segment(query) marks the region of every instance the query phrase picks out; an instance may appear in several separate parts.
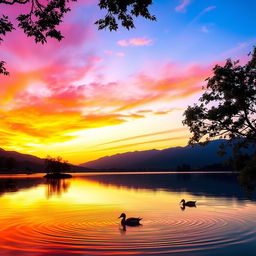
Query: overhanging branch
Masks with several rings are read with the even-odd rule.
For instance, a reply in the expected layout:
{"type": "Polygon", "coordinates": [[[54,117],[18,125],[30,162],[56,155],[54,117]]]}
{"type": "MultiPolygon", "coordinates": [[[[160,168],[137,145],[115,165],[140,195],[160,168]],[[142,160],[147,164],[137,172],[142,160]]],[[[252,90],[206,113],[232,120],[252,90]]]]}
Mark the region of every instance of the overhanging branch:
{"type": "Polygon", "coordinates": [[[5,4],[12,5],[17,3],[20,4],[25,4],[29,2],[31,0],[23,0],[25,1],[19,0],[8,1],[6,0],[0,0],[0,4],[5,4]]]}

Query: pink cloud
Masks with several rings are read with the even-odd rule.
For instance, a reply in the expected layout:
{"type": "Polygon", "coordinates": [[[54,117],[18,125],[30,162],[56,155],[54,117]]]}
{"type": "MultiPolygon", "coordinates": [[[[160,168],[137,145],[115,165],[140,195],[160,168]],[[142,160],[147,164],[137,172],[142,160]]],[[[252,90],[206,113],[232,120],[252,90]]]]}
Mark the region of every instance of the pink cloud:
{"type": "Polygon", "coordinates": [[[13,103],[18,107],[34,106],[43,107],[44,111],[54,112],[54,109],[63,112],[74,110],[80,111],[86,113],[100,112],[105,113],[106,109],[111,112],[118,113],[120,109],[145,109],[145,104],[160,101],[167,99],[182,99],[199,91],[205,78],[210,74],[211,67],[203,67],[197,64],[192,64],[184,67],[174,63],[167,63],[159,67],[155,67],[153,72],[148,69],[137,73],[127,80],[125,80],[109,83],[96,82],[74,85],[74,82],[78,80],[85,74],[92,72],[97,72],[93,58],[88,60],[88,65],[80,67],[58,66],[50,66],[46,69],[38,70],[37,72],[24,74],[25,78],[33,76],[40,82],[34,91],[33,86],[25,80],[25,86],[17,82],[22,80],[19,77],[16,83],[20,86],[14,87],[13,91],[9,91],[9,94],[13,93],[12,98],[13,103]],[[47,107],[42,106],[47,103],[47,107]]]}
{"type": "Polygon", "coordinates": [[[215,6],[210,6],[204,9],[193,19],[191,23],[193,23],[197,21],[198,20],[207,13],[215,9],[217,7],[215,6]]]}
{"type": "Polygon", "coordinates": [[[144,38],[133,38],[129,40],[130,45],[139,46],[143,46],[150,45],[152,42],[152,40],[144,38]]]}
{"type": "MultiPolygon", "coordinates": [[[[6,134],[13,134],[8,137],[15,142],[15,136],[22,137],[21,144],[32,143],[37,140],[43,143],[50,143],[53,137],[55,141],[65,141],[74,138],[65,134],[85,129],[123,123],[135,118],[143,118],[148,115],[157,114],[167,114],[171,99],[181,100],[201,90],[201,84],[209,73],[209,67],[203,67],[197,64],[183,65],[176,63],[165,63],[161,65],[154,63],[153,67],[141,70],[130,76],[117,80],[104,81],[98,78],[104,75],[107,69],[107,65],[91,46],[93,42],[97,42],[97,38],[92,27],[82,23],[72,21],[64,23],[60,26],[66,38],[60,42],[49,40],[48,44],[43,46],[34,43],[32,39],[26,37],[20,32],[16,31],[7,36],[0,48],[1,53],[7,61],[8,68],[11,73],[11,77],[1,77],[0,98],[1,105],[0,114],[0,123],[3,140],[6,134]],[[150,104],[159,103],[167,105],[160,108],[159,112],[150,104]],[[153,109],[148,112],[144,110],[153,109]]],[[[144,46],[152,44],[152,40],[145,37],[140,37],[117,41],[120,46],[144,46]]],[[[105,50],[106,59],[108,55],[121,57],[125,55],[123,51],[105,50]]],[[[116,57],[117,62],[122,60],[116,57]]]]}
{"type": "Polygon", "coordinates": [[[128,46],[129,46],[129,42],[125,40],[119,40],[117,43],[121,46],[125,47],[128,46]]]}
{"type": "Polygon", "coordinates": [[[103,52],[108,55],[112,55],[113,53],[113,51],[111,50],[104,50],[103,52]]]}
{"type": "Polygon", "coordinates": [[[144,37],[140,38],[132,38],[128,40],[119,40],[117,43],[121,46],[125,47],[130,46],[147,46],[152,44],[152,40],[150,39],[148,39],[144,37]]]}
{"type": "Polygon", "coordinates": [[[192,1],[188,0],[181,0],[183,1],[179,4],[181,5],[178,5],[175,9],[176,12],[186,12],[186,8],[190,3],[192,1]]]}
{"type": "Polygon", "coordinates": [[[121,57],[125,56],[125,53],[121,52],[116,52],[116,55],[121,57]]]}
{"type": "Polygon", "coordinates": [[[103,52],[107,55],[115,55],[121,57],[125,56],[125,53],[123,52],[117,52],[110,50],[104,50],[103,52]]]}
{"type": "Polygon", "coordinates": [[[206,8],[202,11],[204,13],[209,12],[215,9],[217,7],[215,6],[210,6],[206,8]]]}
{"type": "Polygon", "coordinates": [[[72,64],[77,66],[82,63],[85,56],[84,46],[92,40],[96,40],[96,37],[91,26],[89,26],[84,23],[76,23],[63,23],[60,29],[65,37],[61,42],[53,39],[49,39],[47,45],[36,44],[32,38],[27,38],[20,30],[14,31],[8,34],[1,45],[0,50],[3,59],[8,59],[7,64],[9,70],[13,75],[14,70],[26,72],[43,68],[53,64],[63,66],[72,64]],[[17,48],[17,38],[19,39],[17,48]]]}
{"type": "Polygon", "coordinates": [[[142,118],[153,113],[152,111],[145,111],[150,104],[159,102],[166,103],[166,108],[163,106],[164,111],[154,111],[155,114],[169,114],[168,108],[171,100],[181,100],[191,95],[200,91],[204,79],[210,74],[211,66],[204,67],[197,64],[185,65],[181,65],[177,63],[168,63],[161,65],[154,65],[154,71],[148,68],[135,74],[131,77],[123,80],[109,83],[95,82],[80,84],[75,83],[85,74],[90,73],[92,69],[94,74],[98,72],[96,67],[98,58],[90,55],[87,59],[87,66],[81,65],[82,66],[71,65],[72,61],[68,63],[52,63],[41,69],[29,72],[17,72],[13,81],[0,88],[5,95],[8,91],[9,98],[4,102],[2,96],[2,108],[0,111],[0,124],[4,133],[11,133],[15,128],[15,134],[9,136],[14,140],[16,136],[23,136],[25,140],[32,141],[36,139],[42,143],[49,143],[54,136],[54,141],[66,141],[74,138],[66,135],[66,133],[80,130],[123,123],[133,119],[142,118]],[[35,85],[28,80],[32,78],[39,83],[35,85]]]}

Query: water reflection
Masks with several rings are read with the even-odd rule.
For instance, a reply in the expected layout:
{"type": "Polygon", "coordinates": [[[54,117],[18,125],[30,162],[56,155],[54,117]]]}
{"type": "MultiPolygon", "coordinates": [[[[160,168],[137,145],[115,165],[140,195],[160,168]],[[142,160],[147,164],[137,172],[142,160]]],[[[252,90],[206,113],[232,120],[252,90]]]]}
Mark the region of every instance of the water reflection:
{"type": "Polygon", "coordinates": [[[24,175],[26,177],[14,176],[8,176],[1,178],[0,176],[0,195],[5,194],[3,193],[17,192],[17,191],[33,187],[43,183],[45,181],[40,177],[33,177],[28,178],[28,177],[24,175]]]}
{"type": "Polygon", "coordinates": [[[196,208],[196,205],[192,206],[187,206],[183,204],[182,205],[181,203],[180,208],[183,212],[186,208],[196,208]]]}
{"type": "MultiPolygon", "coordinates": [[[[140,174],[118,175],[120,174],[106,175],[95,175],[86,177],[86,179],[99,182],[105,185],[113,185],[121,188],[146,189],[150,189],[154,191],[161,190],[180,192],[186,191],[195,195],[205,195],[219,197],[229,197],[241,199],[248,198],[248,195],[244,189],[239,185],[238,178],[238,174],[230,173],[182,173],[178,174],[154,174],[148,175],[140,174]]],[[[251,199],[254,200],[256,199],[256,193],[251,195],[251,199]]]]}
{"type": "Polygon", "coordinates": [[[53,196],[60,196],[64,193],[68,192],[68,190],[70,186],[70,180],[68,179],[55,179],[49,178],[51,179],[46,179],[47,189],[46,193],[46,197],[49,198],[53,196]]]}
{"type": "MultiPolygon", "coordinates": [[[[228,197],[240,199],[248,199],[248,195],[244,189],[239,184],[237,174],[227,173],[194,173],[166,174],[143,174],[137,173],[135,174],[87,174],[78,174],[76,178],[83,179],[87,181],[91,181],[96,182],[105,186],[114,186],[118,188],[130,188],[138,190],[141,189],[149,189],[153,191],[164,190],[178,192],[187,192],[196,195],[205,195],[219,197],[228,197]]],[[[57,196],[61,196],[62,194],[67,192],[71,184],[71,181],[66,179],[43,179],[41,173],[37,175],[16,175],[0,177],[0,195],[5,193],[14,192],[43,184],[47,184],[46,193],[46,197],[57,196]]],[[[250,196],[251,201],[256,199],[256,193],[250,196]]]]}
{"type": "Polygon", "coordinates": [[[24,256],[37,255],[63,255],[67,256],[76,255],[150,255],[225,256],[230,255],[234,256],[243,255],[252,256],[256,255],[256,203],[252,200],[248,200],[240,188],[235,176],[221,176],[196,174],[182,175],[167,174],[145,175],[140,174],[126,175],[121,175],[93,175],[77,177],[68,180],[48,181],[37,176],[11,178],[7,177],[0,179],[1,193],[0,202],[2,210],[0,214],[0,255],[24,256]],[[129,216],[139,216],[143,218],[142,225],[138,227],[121,226],[118,217],[122,211],[129,216]],[[183,197],[188,200],[197,200],[197,207],[186,208],[182,212],[179,203],[183,197]]]}

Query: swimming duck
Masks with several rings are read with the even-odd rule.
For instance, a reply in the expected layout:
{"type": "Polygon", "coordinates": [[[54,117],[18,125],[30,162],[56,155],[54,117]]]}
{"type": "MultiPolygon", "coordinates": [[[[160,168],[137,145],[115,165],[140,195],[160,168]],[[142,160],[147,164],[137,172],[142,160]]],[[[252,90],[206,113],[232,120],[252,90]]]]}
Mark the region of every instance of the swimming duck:
{"type": "Polygon", "coordinates": [[[182,203],[183,207],[185,206],[192,207],[196,207],[196,201],[187,201],[187,202],[183,199],[179,202],[182,203]]]}
{"type": "Polygon", "coordinates": [[[122,218],[121,223],[122,226],[126,226],[124,225],[131,226],[137,226],[141,225],[140,223],[140,219],[141,220],[143,219],[139,217],[137,218],[132,217],[127,219],[126,218],[126,214],[124,213],[122,213],[119,218],[122,218]]]}

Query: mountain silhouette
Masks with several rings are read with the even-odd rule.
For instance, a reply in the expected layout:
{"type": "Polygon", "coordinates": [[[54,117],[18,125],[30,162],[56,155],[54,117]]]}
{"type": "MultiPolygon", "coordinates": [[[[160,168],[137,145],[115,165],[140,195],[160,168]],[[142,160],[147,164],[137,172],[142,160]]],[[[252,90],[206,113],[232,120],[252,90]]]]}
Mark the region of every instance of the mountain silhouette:
{"type": "Polygon", "coordinates": [[[159,150],[153,149],[154,150],[140,151],[130,152],[103,157],[97,160],[92,161],[81,164],[81,166],[89,168],[101,169],[108,170],[143,170],[147,171],[162,170],[176,170],[180,167],[185,166],[188,168],[201,168],[208,165],[214,165],[226,162],[232,154],[231,148],[227,147],[227,152],[225,156],[218,155],[219,147],[226,140],[215,140],[210,142],[205,146],[197,144],[193,146],[178,147],[168,148],[163,150],[159,150]]]}
{"type": "MultiPolygon", "coordinates": [[[[4,173],[8,173],[12,171],[17,172],[15,171],[23,172],[27,172],[28,170],[32,172],[45,172],[45,159],[40,158],[32,155],[27,154],[23,154],[15,151],[7,151],[1,148],[0,149],[0,172],[4,173]],[[13,163],[15,163],[11,169],[6,165],[6,161],[10,160],[11,159],[13,163]]],[[[74,172],[81,172],[92,171],[87,168],[85,168],[81,166],[71,165],[71,171],[74,172]]]]}

